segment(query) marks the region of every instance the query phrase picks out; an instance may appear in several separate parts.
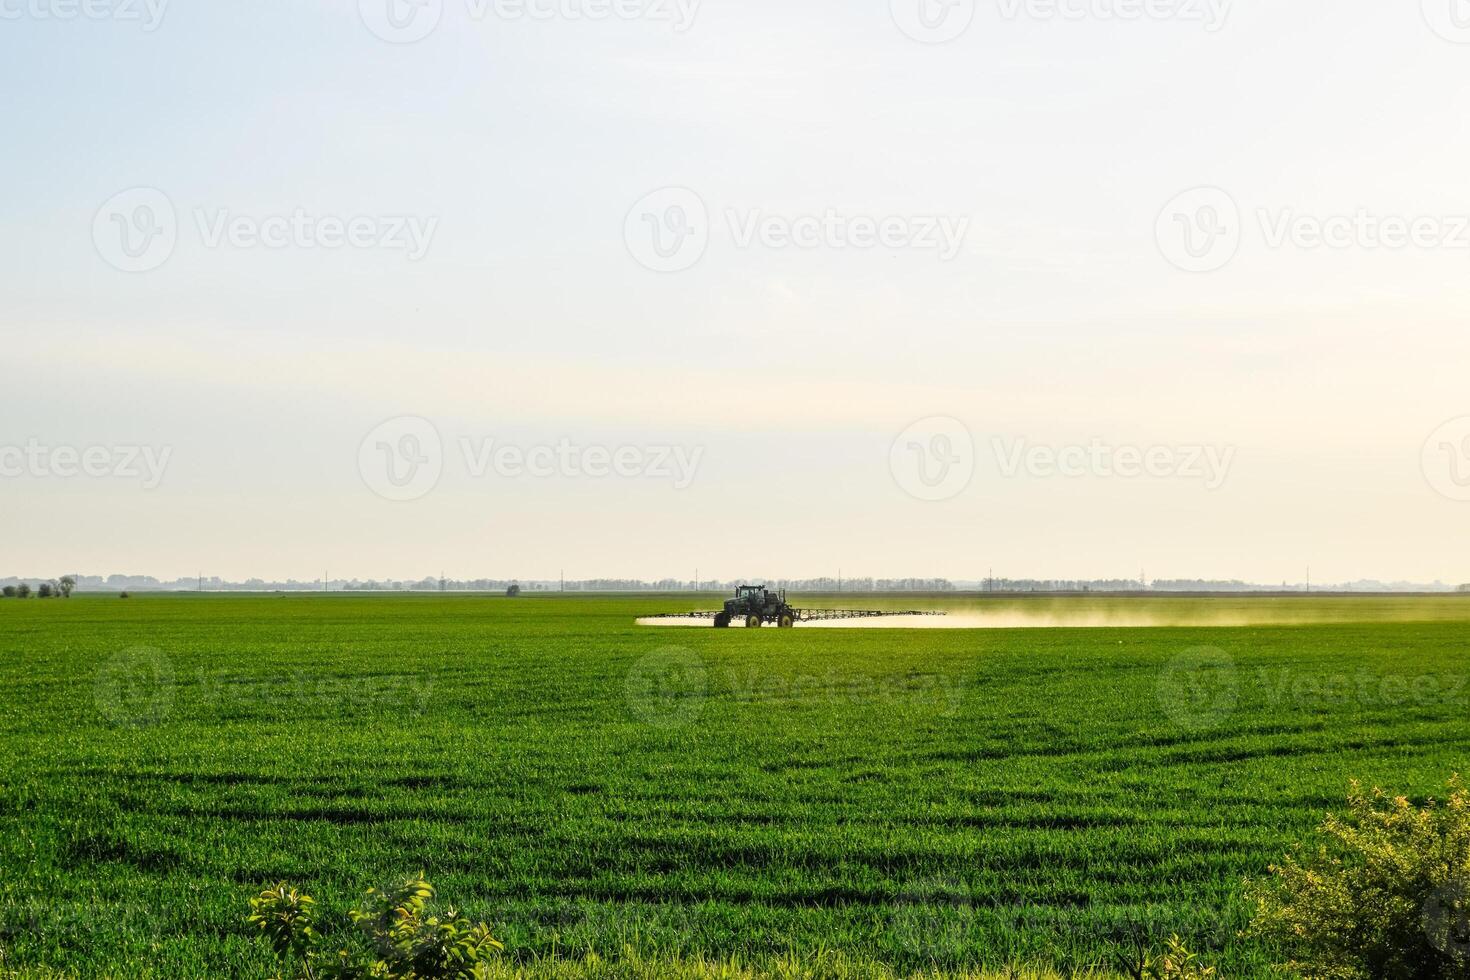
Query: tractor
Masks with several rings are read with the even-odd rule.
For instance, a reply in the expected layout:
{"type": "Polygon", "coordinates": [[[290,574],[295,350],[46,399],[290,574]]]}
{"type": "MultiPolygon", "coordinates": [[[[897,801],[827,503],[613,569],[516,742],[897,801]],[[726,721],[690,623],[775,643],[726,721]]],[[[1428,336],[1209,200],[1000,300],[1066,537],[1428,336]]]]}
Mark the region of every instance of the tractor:
{"type": "Polygon", "coordinates": [[[763,586],[742,585],[737,588],[735,597],[725,601],[723,610],[673,613],[653,618],[674,618],[713,619],[713,625],[719,629],[729,628],[734,622],[742,620],[747,628],[757,628],[772,622],[781,628],[792,628],[799,622],[806,622],[898,616],[917,616],[944,615],[944,613],[909,610],[901,611],[879,610],[839,610],[795,608],[788,603],[785,590],[773,590],[763,586]]]}
{"type": "Polygon", "coordinates": [[[785,590],[774,591],[762,586],[742,586],[737,589],[735,597],[725,601],[723,610],[714,615],[715,628],[727,628],[738,619],[743,619],[747,628],[758,628],[764,624],[774,622],[781,628],[792,628],[795,624],[798,614],[787,604],[785,590]]]}

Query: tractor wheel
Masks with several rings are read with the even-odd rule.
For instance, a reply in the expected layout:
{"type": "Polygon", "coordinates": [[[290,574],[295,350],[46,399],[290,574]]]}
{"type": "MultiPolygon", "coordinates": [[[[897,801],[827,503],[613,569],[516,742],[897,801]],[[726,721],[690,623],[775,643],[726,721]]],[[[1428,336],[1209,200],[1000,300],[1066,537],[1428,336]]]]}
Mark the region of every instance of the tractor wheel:
{"type": "Polygon", "coordinates": [[[794,617],[790,614],[784,614],[780,617],[778,626],[781,628],[790,628],[794,627],[794,617]]]}
{"type": "Polygon", "coordinates": [[[730,625],[730,617],[728,613],[718,613],[714,620],[714,627],[718,629],[728,628],[730,625]]]}
{"type": "Polygon", "coordinates": [[[746,628],[760,628],[762,624],[761,618],[757,615],[752,614],[747,617],[746,624],[746,628]]]}

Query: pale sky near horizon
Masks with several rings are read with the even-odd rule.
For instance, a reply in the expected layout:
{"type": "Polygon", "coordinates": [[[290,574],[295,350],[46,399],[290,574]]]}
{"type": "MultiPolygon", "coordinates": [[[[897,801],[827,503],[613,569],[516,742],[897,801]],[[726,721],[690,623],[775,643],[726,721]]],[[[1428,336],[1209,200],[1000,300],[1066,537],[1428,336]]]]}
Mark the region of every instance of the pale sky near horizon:
{"type": "Polygon", "coordinates": [[[1470,115],[1470,3],[1059,0],[952,0],[590,0],[344,0],[235,2],[83,0],[0,0],[0,182],[0,575],[81,572],[271,578],[448,576],[550,578],[781,575],[1124,577],[1300,578],[1470,581],[1470,290],[1470,115]],[[556,460],[545,477],[491,461],[502,446],[556,460]],[[99,475],[68,474],[66,451],[93,451],[99,475]],[[621,446],[630,475],[586,476],[608,463],[621,446]],[[1153,450],[1154,473],[1119,474],[1153,450]]]}

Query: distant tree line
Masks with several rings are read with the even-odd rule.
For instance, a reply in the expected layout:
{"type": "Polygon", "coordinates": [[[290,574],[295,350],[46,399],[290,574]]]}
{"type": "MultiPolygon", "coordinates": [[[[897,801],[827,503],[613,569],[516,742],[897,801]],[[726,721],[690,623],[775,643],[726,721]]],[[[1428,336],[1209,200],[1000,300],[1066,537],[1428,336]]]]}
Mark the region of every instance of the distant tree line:
{"type": "MultiPolygon", "coordinates": [[[[0,578],[4,597],[67,597],[73,589],[92,592],[157,591],[278,592],[441,592],[506,593],[513,588],[526,593],[584,592],[593,593],[685,592],[732,593],[738,585],[762,585],[803,593],[927,593],[972,592],[1013,594],[1036,593],[1113,593],[1120,592],[1197,593],[1308,592],[1305,584],[1266,585],[1238,580],[1185,579],[1044,579],[991,577],[957,581],[944,578],[885,578],[832,576],[796,579],[771,576],[748,576],[737,579],[663,579],[652,581],[637,579],[531,580],[515,578],[448,579],[430,576],[414,580],[333,579],[269,581],[257,578],[237,582],[209,576],[164,581],[147,575],[70,575],[35,585],[13,578],[0,578]]],[[[1470,584],[1456,586],[1436,583],[1361,581],[1311,587],[1310,592],[1470,592],[1470,584]]]]}
{"type": "Polygon", "coordinates": [[[70,598],[77,583],[73,576],[67,575],[59,579],[40,582],[33,591],[29,583],[22,582],[18,584],[4,586],[0,591],[0,597],[25,599],[34,596],[45,599],[55,597],[70,598]]]}

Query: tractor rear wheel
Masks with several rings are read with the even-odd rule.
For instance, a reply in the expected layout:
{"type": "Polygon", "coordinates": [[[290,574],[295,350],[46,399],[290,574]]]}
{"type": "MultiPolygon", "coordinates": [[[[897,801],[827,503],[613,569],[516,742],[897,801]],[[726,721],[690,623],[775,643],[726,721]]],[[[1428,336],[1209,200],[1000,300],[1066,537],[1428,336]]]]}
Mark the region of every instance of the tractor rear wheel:
{"type": "Polygon", "coordinates": [[[778,624],[780,628],[790,628],[794,627],[794,618],[790,613],[781,615],[778,624]]]}
{"type": "Polygon", "coordinates": [[[747,617],[746,624],[746,628],[759,628],[762,624],[761,618],[757,615],[752,614],[747,617]]]}
{"type": "Polygon", "coordinates": [[[729,613],[720,613],[715,616],[714,623],[714,627],[718,629],[729,628],[731,619],[729,613]]]}

